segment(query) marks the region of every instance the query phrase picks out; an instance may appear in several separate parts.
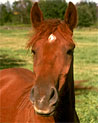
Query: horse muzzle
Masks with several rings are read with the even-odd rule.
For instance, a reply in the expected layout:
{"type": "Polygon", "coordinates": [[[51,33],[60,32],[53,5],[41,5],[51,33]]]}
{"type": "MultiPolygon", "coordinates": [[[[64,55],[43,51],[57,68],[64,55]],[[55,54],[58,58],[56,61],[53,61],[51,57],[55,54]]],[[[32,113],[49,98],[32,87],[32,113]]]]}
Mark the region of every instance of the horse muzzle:
{"type": "Polygon", "coordinates": [[[31,91],[30,96],[30,101],[32,102],[35,112],[41,115],[49,116],[47,115],[53,115],[56,105],[56,104],[58,100],[58,95],[57,91],[55,87],[47,88],[49,89],[44,89],[44,91],[40,89],[39,89],[35,86],[34,86],[31,91]]]}

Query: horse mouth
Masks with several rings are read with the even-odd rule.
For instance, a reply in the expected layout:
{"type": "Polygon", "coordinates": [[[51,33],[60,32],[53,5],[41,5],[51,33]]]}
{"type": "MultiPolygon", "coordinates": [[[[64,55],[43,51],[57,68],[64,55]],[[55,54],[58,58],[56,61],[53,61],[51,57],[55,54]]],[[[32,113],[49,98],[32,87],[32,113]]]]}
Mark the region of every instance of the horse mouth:
{"type": "Polygon", "coordinates": [[[52,116],[54,113],[54,108],[50,109],[52,110],[49,109],[45,110],[41,110],[34,106],[34,109],[37,114],[44,116],[52,116]]]}
{"type": "Polygon", "coordinates": [[[35,112],[39,115],[47,117],[52,116],[54,113],[54,111],[51,112],[46,114],[44,114],[37,112],[35,112]]]}

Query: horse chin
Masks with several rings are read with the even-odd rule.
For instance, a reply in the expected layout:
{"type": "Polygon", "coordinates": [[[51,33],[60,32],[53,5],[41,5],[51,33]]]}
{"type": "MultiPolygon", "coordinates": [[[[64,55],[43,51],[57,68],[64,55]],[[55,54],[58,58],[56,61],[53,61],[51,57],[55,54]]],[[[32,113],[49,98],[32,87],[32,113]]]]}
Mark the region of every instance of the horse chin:
{"type": "Polygon", "coordinates": [[[54,108],[50,110],[49,109],[45,110],[43,110],[37,109],[34,105],[34,109],[35,111],[38,115],[47,116],[45,117],[50,116],[52,116],[54,113],[54,108]]]}
{"type": "Polygon", "coordinates": [[[36,111],[37,114],[45,117],[53,116],[54,112],[55,111],[48,113],[49,114],[45,114],[37,112],[36,111]]]}

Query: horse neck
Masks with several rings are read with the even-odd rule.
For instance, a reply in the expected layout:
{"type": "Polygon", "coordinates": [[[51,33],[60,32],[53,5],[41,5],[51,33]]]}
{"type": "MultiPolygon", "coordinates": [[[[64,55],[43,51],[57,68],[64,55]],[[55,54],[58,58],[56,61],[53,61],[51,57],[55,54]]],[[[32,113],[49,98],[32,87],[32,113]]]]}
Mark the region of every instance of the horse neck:
{"type": "Polygon", "coordinates": [[[65,83],[61,89],[59,94],[59,98],[58,105],[57,104],[55,115],[54,114],[55,121],[66,122],[64,121],[68,122],[66,121],[70,122],[69,121],[73,122],[74,120],[75,103],[75,97],[74,90],[74,86],[73,71],[73,57],[72,59],[71,65],[67,76],[67,77],[65,81],[65,83]]]}
{"type": "Polygon", "coordinates": [[[60,99],[64,98],[64,99],[68,98],[71,99],[73,105],[75,103],[75,99],[74,90],[74,82],[73,69],[73,56],[72,59],[69,71],[66,79],[65,78],[65,82],[62,88],[61,88],[59,96],[62,98],[60,99]]]}
{"type": "MultiPolygon", "coordinates": [[[[75,107],[75,99],[74,86],[74,82],[73,69],[73,61],[74,61],[72,56],[72,60],[71,65],[69,70],[68,75],[65,81],[67,82],[65,82],[65,87],[66,87],[66,85],[67,85],[69,93],[69,97],[72,103],[72,106],[75,107]],[[66,83],[67,83],[68,84],[66,84],[66,83]]],[[[64,90],[63,91],[64,93],[64,90]]],[[[65,96],[66,98],[66,95],[65,96]]],[[[66,88],[65,88],[65,89],[66,89],[66,88]]]]}

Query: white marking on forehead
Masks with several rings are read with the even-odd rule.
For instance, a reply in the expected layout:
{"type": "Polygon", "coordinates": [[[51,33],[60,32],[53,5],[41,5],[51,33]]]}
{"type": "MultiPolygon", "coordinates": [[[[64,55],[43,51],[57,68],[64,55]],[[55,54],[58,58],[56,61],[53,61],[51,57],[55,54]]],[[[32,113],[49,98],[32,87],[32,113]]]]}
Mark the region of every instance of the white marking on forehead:
{"type": "Polygon", "coordinates": [[[55,41],[56,40],[56,36],[52,34],[48,37],[49,44],[50,43],[51,43],[55,41]]]}

